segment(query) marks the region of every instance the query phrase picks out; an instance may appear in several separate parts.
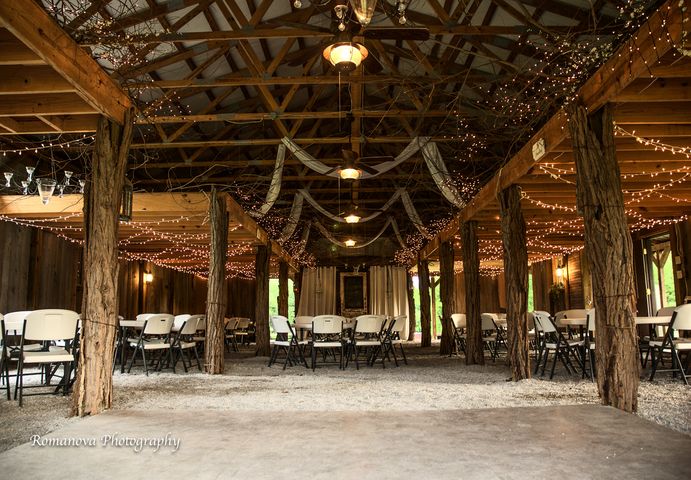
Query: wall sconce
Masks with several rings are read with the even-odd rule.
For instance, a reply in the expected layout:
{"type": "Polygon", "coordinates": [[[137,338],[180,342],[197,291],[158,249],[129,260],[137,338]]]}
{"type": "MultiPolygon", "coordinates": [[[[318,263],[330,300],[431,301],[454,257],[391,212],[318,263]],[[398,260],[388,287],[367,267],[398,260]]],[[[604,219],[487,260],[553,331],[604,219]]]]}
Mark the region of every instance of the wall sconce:
{"type": "Polygon", "coordinates": [[[152,273],[148,272],[147,272],[143,274],[143,279],[145,283],[152,283],[154,278],[152,273]]]}

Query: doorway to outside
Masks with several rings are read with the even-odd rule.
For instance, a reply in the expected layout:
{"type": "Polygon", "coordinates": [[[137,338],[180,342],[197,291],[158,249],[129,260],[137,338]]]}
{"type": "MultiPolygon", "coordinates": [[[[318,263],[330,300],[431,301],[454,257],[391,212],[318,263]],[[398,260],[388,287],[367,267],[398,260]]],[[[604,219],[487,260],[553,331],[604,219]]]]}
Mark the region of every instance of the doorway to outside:
{"type": "Polygon", "coordinates": [[[652,314],[654,314],[663,307],[676,306],[676,289],[674,275],[674,262],[671,249],[670,234],[663,234],[646,238],[643,241],[647,272],[646,279],[646,287],[652,314]]]}

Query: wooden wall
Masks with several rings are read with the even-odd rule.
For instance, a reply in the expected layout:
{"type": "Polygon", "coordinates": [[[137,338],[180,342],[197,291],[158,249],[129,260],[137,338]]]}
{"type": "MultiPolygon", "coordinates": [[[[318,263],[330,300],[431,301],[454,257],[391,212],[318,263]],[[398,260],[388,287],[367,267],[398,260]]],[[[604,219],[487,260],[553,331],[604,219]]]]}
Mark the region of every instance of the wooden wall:
{"type": "MultiPolygon", "coordinates": [[[[480,306],[481,312],[485,312],[496,313],[500,311],[499,288],[499,276],[483,276],[480,276],[480,306]]],[[[456,309],[458,313],[466,313],[465,292],[465,281],[463,272],[455,275],[454,281],[456,300],[456,309]]]]}
{"type": "Polygon", "coordinates": [[[553,282],[553,263],[551,258],[540,262],[536,262],[531,265],[532,281],[533,292],[534,310],[550,311],[549,291],[553,282]]]}
{"type": "Polygon", "coordinates": [[[81,284],[80,275],[82,250],[80,246],[66,241],[53,234],[34,228],[20,226],[10,222],[0,221],[0,312],[4,313],[13,311],[46,308],[61,308],[79,311],[81,300],[81,284]]]}
{"type": "Polygon", "coordinates": [[[256,282],[254,279],[250,280],[237,278],[231,278],[226,281],[228,294],[227,301],[227,315],[230,316],[246,317],[254,320],[255,312],[256,282]]]}

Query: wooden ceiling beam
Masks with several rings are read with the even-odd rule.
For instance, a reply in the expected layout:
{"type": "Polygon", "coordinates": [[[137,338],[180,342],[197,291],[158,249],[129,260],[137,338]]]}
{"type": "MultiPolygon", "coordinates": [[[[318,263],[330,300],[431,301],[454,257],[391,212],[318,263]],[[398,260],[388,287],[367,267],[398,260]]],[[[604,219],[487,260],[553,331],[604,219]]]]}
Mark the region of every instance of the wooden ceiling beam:
{"type": "Polygon", "coordinates": [[[56,116],[50,115],[40,116],[44,120],[28,121],[24,121],[18,122],[9,117],[0,117],[0,124],[6,125],[10,122],[13,126],[10,132],[0,132],[0,135],[27,134],[52,134],[57,131],[48,125],[55,125],[60,133],[80,133],[95,132],[99,115],[92,114],[90,115],[64,115],[56,116]]]}
{"type": "MultiPolygon", "coordinates": [[[[45,65],[44,60],[19,40],[5,28],[0,28],[0,65],[21,65],[26,66],[45,65]]],[[[2,18],[0,18],[0,25],[2,22],[2,18]]]]}
{"type": "Polygon", "coordinates": [[[62,94],[49,94],[39,95],[25,94],[5,95],[0,98],[0,117],[12,117],[45,115],[59,115],[88,114],[97,113],[98,111],[94,106],[87,104],[77,93],[66,93],[62,94]]]}
{"type": "Polygon", "coordinates": [[[691,80],[688,78],[659,78],[657,79],[638,79],[618,94],[613,97],[612,102],[664,102],[691,101],[691,80]]]}
{"type": "Polygon", "coordinates": [[[0,83],[0,95],[15,94],[33,94],[60,93],[75,92],[74,87],[50,67],[45,65],[37,66],[8,66],[0,67],[0,76],[2,80],[0,83]]]}

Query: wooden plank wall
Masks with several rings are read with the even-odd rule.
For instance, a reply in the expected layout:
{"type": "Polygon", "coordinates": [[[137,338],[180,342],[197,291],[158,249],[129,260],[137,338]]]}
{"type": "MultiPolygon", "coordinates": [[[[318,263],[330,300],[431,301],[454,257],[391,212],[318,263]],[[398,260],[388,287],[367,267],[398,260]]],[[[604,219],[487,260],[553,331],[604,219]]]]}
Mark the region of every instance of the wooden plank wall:
{"type": "Polygon", "coordinates": [[[582,256],[580,252],[576,252],[566,256],[566,272],[568,276],[566,283],[566,304],[568,309],[580,309],[585,308],[584,303],[584,298],[583,281],[581,263],[582,256]]]}
{"type": "Polygon", "coordinates": [[[227,316],[248,317],[246,318],[254,319],[255,312],[256,280],[251,280],[236,278],[231,278],[226,280],[227,288],[227,316]]]}
{"type": "MultiPolygon", "coordinates": [[[[500,311],[499,288],[499,276],[483,276],[480,276],[480,306],[481,312],[487,312],[496,313],[500,311]]],[[[456,273],[454,281],[456,300],[456,310],[460,313],[466,313],[465,292],[465,281],[463,273],[456,273]]]]}
{"type": "Polygon", "coordinates": [[[0,312],[6,313],[11,311],[47,308],[62,308],[79,311],[81,300],[80,270],[82,250],[80,246],[66,241],[48,232],[33,228],[20,226],[11,222],[0,222],[0,312]]]}
{"type": "Polygon", "coordinates": [[[549,290],[553,282],[553,261],[550,259],[539,262],[536,262],[531,265],[532,279],[534,310],[550,311],[549,294],[549,290]]]}

